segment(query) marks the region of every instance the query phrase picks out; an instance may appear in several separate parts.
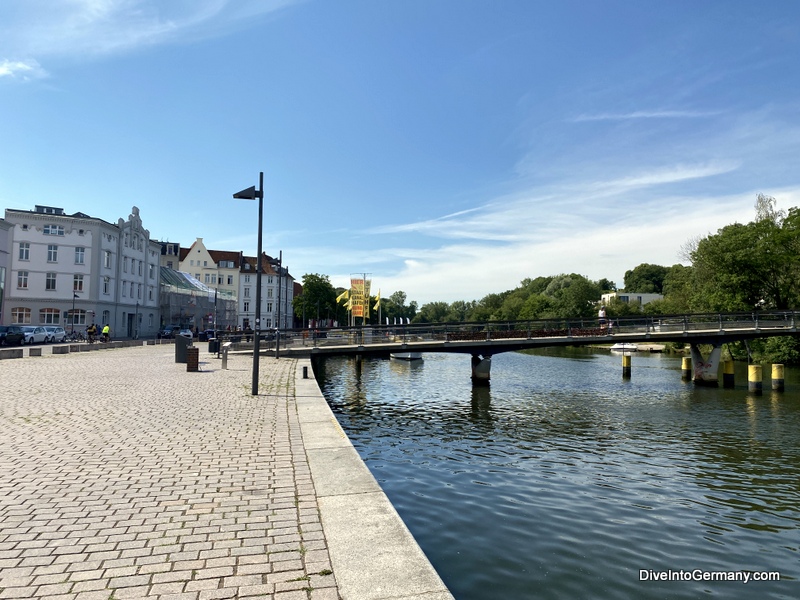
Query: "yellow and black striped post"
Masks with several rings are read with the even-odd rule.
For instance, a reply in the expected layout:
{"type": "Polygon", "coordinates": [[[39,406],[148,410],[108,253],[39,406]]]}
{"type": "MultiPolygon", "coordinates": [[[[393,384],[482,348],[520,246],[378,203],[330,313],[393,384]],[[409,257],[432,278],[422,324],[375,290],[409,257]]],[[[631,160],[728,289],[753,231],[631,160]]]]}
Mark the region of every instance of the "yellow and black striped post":
{"type": "Polygon", "coordinates": [[[757,395],[762,395],[762,365],[754,365],[752,364],[748,366],[748,391],[757,395]]]}
{"type": "Polygon", "coordinates": [[[683,357],[682,356],[681,379],[684,381],[690,381],[692,378],[692,359],[687,356],[683,357]]]}
{"type": "Polygon", "coordinates": [[[772,364],[772,390],[782,392],[784,391],[784,364],[772,364]]]}
{"type": "Polygon", "coordinates": [[[622,359],[622,374],[623,378],[631,378],[631,363],[632,363],[630,354],[623,354],[622,359]]]}
{"type": "Polygon", "coordinates": [[[723,388],[735,388],[734,363],[731,359],[723,362],[723,388]]]}

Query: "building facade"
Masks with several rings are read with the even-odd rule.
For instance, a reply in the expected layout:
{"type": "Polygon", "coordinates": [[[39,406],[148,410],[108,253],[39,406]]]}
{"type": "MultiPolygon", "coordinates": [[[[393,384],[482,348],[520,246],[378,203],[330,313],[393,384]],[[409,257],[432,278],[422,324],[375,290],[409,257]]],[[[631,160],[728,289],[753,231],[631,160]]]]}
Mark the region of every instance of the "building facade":
{"type": "Polygon", "coordinates": [[[155,337],[159,327],[160,243],[150,240],[149,231],[143,228],[138,208],[134,206],[127,220],[119,219],[116,225],[80,212],[69,215],[61,208],[37,205],[33,211],[6,209],[5,220],[11,224],[11,264],[2,311],[3,323],[60,325],[69,331],[82,331],[93,322],[100,326],[109,324],[114,338],[155,337]]]}
{"type": "MultiPolygon", "coordinates": [[[[262,256],[261,307],[262,329],[269,329],[278,327],[282,329],[294,327],[294,315],[292,303],[294,295],[294,280],[286,268],[279,265],[278,261],[265,254],[262,256]]],[[[255,329],[255,320],[257,269],[257,261],[256,257],[243,256],[240,277],[239,308],[239,326],[245,329],[250,327],[255,329]]]]}
{"type": "Polygon", "coordinates": [[[601,299],[602,303],[606,304],[610,303],[611,299],[615,298],[622,302],[629,304],[643,306],[656,300],[661,300],[665,297],[661,294],[651,293],[637,293],[621,291],[603,294],[602,293],[601,299]]]}
{"type": "Polygon", "coordinates": [[[7,276],[10,271],[11,261],[11,243],[12,239],[11,232],[13,226],[3,219],[0,219],[0,324],[7,324],[3,319],[3,307],[5,295],[7,276]]]}

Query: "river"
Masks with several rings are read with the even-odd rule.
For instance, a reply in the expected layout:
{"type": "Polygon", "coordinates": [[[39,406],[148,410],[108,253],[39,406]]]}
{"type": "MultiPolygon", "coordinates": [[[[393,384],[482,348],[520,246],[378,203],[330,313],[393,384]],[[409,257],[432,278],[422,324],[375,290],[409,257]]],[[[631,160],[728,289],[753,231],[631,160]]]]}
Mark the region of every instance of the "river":
{"type": "Polygon", "coordinates": [[[728,598],[800,598],[800,372],[786,368],[786,393],[771,392],[768,368],[762,397],[747,392],[746,365],[737,365],[735,390],[697,387],[680,379],[680,359],[656,354],[633,355],[631,379],[622,379],[621,356],[600,350],[554,349],[526,353],[504,353],[493,357],[491,387],[472,387],[469,355],[426,354],[424,361],[364,360],[359,368],[354,359],[331,358],[317,365],[317,380],[344,430],[457,600],[582,598],[625,599],[721,597],[728,598]],[[781,582],[722,581],[742,573],[780,572],[781,582]]]}

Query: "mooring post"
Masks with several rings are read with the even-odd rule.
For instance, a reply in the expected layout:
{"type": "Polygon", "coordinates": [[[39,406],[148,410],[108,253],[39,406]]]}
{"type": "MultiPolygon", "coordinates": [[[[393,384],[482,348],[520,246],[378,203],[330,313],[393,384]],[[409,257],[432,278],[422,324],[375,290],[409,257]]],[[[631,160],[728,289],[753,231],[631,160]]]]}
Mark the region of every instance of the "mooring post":
{"type": "Polygon", "coordinates": [[[772,391],[784,392],[784,364],[772,364],[772,391]]]}
{"type": "Polygon", "coordinates": [[[684,356],[682,357],[681,376],[682,381],[690,381],[692,378],[692,361],[691,357],[684,356]]]}
{"type": "Polygon", "coordinates": [[[759,365],[752,364],[748,366],[748,391],[756,395],[761,395],[763,387],[762,382],[762,366],[759,365]]]}
{"type": "Polygon", "coordinates": [[[723,387],[730,389],[735,387],[734,362],[731,360],[726,360],[723,364],[723,387]]]}
{"type": "Polygon", "coordinates": [[[632,362],[632,358],[630,354],[623,353],[622,360],[622,374],[623,378],[627,379],[631,377],[632,370],[631,366],[632,362]]]}
{"type": "Polygon", "coordinates": [[[474,353],[471,358],[471,363],[472,379],[473,385],[488,385],[490,381],[491,356],[481,356],[474,353]]]}

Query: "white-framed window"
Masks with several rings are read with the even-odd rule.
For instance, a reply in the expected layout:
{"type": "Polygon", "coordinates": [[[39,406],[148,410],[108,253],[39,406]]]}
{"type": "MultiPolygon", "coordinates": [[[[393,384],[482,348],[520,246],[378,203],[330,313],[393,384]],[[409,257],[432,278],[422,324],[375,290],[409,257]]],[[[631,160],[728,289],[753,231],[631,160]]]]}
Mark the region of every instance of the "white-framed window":
{"type": "Polygon", "coordinates": [[[153,301],[154,297],[154,292],[152,287],[148,288],[148,299],[151,301],[153,301]]]}
{"type": "Polygon", "coordinates": [[[28,289],[28,281],[29,271],[18,271],[17,287],[21,289],[28,289]]]}
{"type": "Polygon", "coordinates": [[[152,280],[155,276],[155,269],[153,264],[149,264],[149,276],[152,280]]]}
{"type": "Polygon", "coordinates": [[[267,291],[267,296],[268,298],[272,298],[273,296],[273,290],[272,288],[268,288],[267,291]]]}
{"type": "Polygon", "coordinates": [[[112,264],[111,258],[112,254],[109,250],[105,250],[104,253],[104,267],[107,268],[111,268],[111,262],[112,264]]]}
{"type": "Polygon", "coordinates": [[[267,282],[268,284],[272,284],[273,282],[273,278],[270,274],[267,278],[267,282]]]}
{"type": "Polygon", "coordinates": [[[211,282],[211,275],[207,273],[205,275],[205,281],[203,281],[207,284],[210,284],[211,282]]]}
{"type": "Polygon", "coordinates": [[[130,297],[133,298],[134,296],[134,282],[130,282],[130,297]]]}
{"type": "Polygon", "coordinates": [[[143,261],[140,260],[138,264],[138,273],[141,277],[143,274],[143,261]]]}
{"type": "Polygon", "coordinates": [[[244,301],[243,304],[243,312],[249,312],[250,308],[250,304],[248,301],[244,301]]]}
{"type": "Polygon", "coordinates": [[[246,283],[250,283],[250,275],[245,275],[244,278],[244,282],[246,283]]]}
{"type": "Polygon", "coordinates": [[[19,246],[19,260],[24,261],[28,261],[30,258],[30,243],[26,242],[21,242],[19,246]]]}
{"type": "Polygon", "coordinates": [[[85,247],[75,247],[75,264],[85,264],[85,247]]]}
{"type": "Polygon", "coordinates": [[[231,275],[230,274],[227,278],[227,285],[233,285],[233,276],[231,275]]]}
{"type": "Polygon", "coordinates": [[[58,245],[48,245],[47,262],[53,263],[57,262],[58,252],[58,245]]]}
{"type": "Polygon", "coordinates": [[[86,321],[87,311],[80,309],[75,309],[74,311],[70,310],[66,312],[66,321],[68,325],[86,325],[86,321]]]}
{"type": "Polygon", "coordinates": [[[268,313],[272,313],[273,311],[273,306],[272,302],[267,302],[266,305],[266,312],[268,313]]]}
{"type": "Polygon", "coordinates": [[[24,307],[14,307],[11,312],[12,320],[12,324],[31,324],[31,309],[24,307]]]}
{"type": "Polygon", "coordinates": [[[46,277],[45,284],[46,282],[45,290],[52,291],[56,290],[56,284],[57,278],[55,272],[46,272],[46,277]]]}
{"type": "Polygon", "coordinates": [[[128,257],[123,257],[123,272],[127,273],[128,271],[128,257]]]}
{"type": "Polygon", "coordinates": [[[75,274],[73,280],[73,292],[82,292],[84,289],[84,276],[81,274],[75,274]]]}
{"type": "Polygon", "coordinates": [[[103,294],[109,295],[110,291],[110,278],[107,276],[103,278],[103,294]]]}
{"type": "Polygon", "coordinates": [[[141,284],[137,284],[137,298],[140,299],[142,298],[142,288],[141,284]]]}
{"type": "Polygon", "coordinates": [[[250,289],[249,287],[245,287],[243,291],[244,291],[244,297],[250,298],[250,289]]]}
{"type": "Polygon", "coordinates": [[[52,325],[60,323],[60,310],[53,308],[46,308],[39,311],[39,323],[45,325],[52,325]]]}
{"type": "Polygon", "coordinates": [[[102,314],[102,324],[106,324],[110,323],[110,311],[108,310],[104,310],[102,314]]]}
{"type": "Polygon", "coordinates": [[[45,225],[43,228],[43,233],[46,235],[51,235],[64,236],[64,227],[60,225],[45,225]]]}

